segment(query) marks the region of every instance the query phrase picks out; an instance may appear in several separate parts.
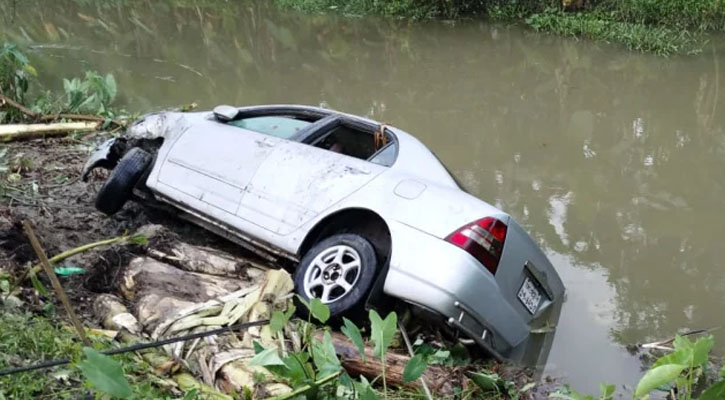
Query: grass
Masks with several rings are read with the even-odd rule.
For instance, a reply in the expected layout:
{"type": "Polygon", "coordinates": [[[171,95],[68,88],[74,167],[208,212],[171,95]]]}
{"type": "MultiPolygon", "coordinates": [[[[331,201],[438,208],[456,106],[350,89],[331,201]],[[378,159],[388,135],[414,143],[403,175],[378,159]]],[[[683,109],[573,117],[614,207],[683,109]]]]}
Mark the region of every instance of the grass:
{"type": "Polygon", "coordinates": [[[454,18],[461,17],[477,9],[481,9],[477,5],[482,2],[459,0],[275,0],[276,4],[281,7],[307,12],[336,12],[350,16],[375,15],[397,18],[421,19],[440,18],[454,18]]]}
{"type": "MultiPolygon", "coordinates": [[[[62,358],[78,361],[81,355],[81,345],[72,329],[56,318],[52,308],[47,308],[46,315],[39,315],[24,311],[2,309],[0,319],[0,370],[13,367],[29,365],[62,358]]],[[[24,399],[29,398],[44,399],[71,399],[80,398],[88,391],[79,369],[72,364],[48,369],[22,373],[0,377],[0,399],[24,399]]],[[[123,365],[125,374],[132,384],[133,398],[144,399],[163,399],[168,398],[164,391],[154,385],[148,378],[151,373],[149,366],[132,353],[113,357],[123,365]]],[[[110,341],[102,337],[92,336],[95,346],[99,348],[110,348],[110,341]]]]}
{"type": "Polygon", "coordinates": [[[278,6],[309,12],[336,12],[348,15],[378,15],[390,17],[418,19],[433,18],[466,18],[484,15],[495,21],[520,22],[538,31],[621,44],[631,50],[656,53],[661,55],[680,54],[692,54],[700,52],[706,41],[706,32],[725,32],[725,1],[719,0],[497,0],[466,1],[457,0],[274,0],[278,6]]]}
{"type": "Polygon", "coordinates": [[[632,50],[655,53],[660,55],[681,54],[694,54],[700,52],[703,42],[700,36],[688,30],[670,28],[663,26],[652,26],[641,23],[622,22],[612,19],[601,13],[587,14],[582,13],[570,14],[555,10],[551,10],[541,13],[534,14],[525,19],[525,23],[537,31],[553,33],[560,35],[587,38],[612,43],[619,43],[632,50]]]}

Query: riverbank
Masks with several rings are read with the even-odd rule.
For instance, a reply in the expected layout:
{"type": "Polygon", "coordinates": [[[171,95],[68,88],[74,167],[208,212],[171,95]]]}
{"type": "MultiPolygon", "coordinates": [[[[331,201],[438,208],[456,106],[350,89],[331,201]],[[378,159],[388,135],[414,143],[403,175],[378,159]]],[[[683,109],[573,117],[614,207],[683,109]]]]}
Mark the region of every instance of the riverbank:
{"type": "Polygon", "coordinates": [[[600,0],[559,0],[537,1],[525,0],[503,1],[499,0],[475,2],[440,0],[388,0],[378,1],[356,0],[274,0],[278,6],[306,12],[334,12],[349,16],[378,15],[394,18],[425,19],[445,19],[486,18],[496,21],[522,24],[539,32],[590,39],[624,45],[630,50],[650,52],[662,55],[700,53],[707,42],[707,34],[725,31],[725,3],[717,0],[626,0],[622,1],[600,0]]]}

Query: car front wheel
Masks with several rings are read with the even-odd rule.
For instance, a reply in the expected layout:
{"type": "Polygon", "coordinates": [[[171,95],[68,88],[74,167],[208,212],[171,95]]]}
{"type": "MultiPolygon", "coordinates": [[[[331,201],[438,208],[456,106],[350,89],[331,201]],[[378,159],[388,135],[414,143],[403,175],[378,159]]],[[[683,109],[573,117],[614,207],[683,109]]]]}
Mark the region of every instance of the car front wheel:
{"type": "Polygon", "coordinates": [[[108,215],[111,215],[119,211],[131,196],[134,187],[142,176],[152,160],[152,156],[145,151],[139,148],[131,148],[120,160],[116,166],[111,172],[108,178],[97,194],[95,201],[95,205],[98,210],[108,215]]]}
{"type": "MultiPolygon", "coordinates": [[[[327,238],[312,247],[302,259],[295,273],[295,286],[298,295],[307,301],[316,297],[329,307],[331,316],[337,317],[361,310],[365,300],[373,285],[377,267],[377,260],[375,250],[368,240],[358,234],[338,234],[327,238]]],[[[298,308],[303,314],[307,311],[305,307],[298,308]]]]}

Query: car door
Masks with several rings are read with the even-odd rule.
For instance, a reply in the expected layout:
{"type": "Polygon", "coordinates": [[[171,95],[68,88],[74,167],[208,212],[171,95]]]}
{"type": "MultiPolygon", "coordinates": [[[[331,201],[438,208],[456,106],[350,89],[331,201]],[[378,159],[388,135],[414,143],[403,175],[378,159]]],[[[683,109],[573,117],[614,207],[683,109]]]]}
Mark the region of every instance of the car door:
{"type": "Polygon", "coordinates": [[[165,190],[176,193],[172,198],[217,219],[224,220],[236,216],[241,199],[246,187],[257,169],[281,139],[211,120],[205,120],[197,123],[180,135],[167,154],[159,174],[159,182],[165,186],[165,190]]]}
{"type": "Polygon", "coordinates": [[[293,141],[282,141],[259,166],[244,195],[239,210],[239,216],[256,224],[263,228],[281,235],[288,234],[355,192],[385,170],[386,167],[357,158],[323,148],[316,147],[316,143],[307,144],[293,141]]]}

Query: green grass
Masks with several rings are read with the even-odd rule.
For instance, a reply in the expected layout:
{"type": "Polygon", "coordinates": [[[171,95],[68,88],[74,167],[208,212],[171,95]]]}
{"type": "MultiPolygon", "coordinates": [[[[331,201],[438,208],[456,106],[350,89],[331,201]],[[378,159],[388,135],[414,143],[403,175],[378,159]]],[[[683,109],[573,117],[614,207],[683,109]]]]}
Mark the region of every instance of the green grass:
{"type": "Polygon", "coordinates": [[[276,4],[281,7],[307,12],[335,12],[350,16],[375,15],[398,18],[422,19],[439,18],[454,18],[461,17],[481,8],[476,5],[481,2],[461,0],[275,0],[276,4]]]}
{"type": "Polygon", "coordinates": [[[677,53],[686,54],[693,54],[701,51],[703,40],[699,35],[688,30],[674,29],[663,26],[652,26],[641,23],[622,22],[609,18],[603,14],[594,14],[578,13],[574,14],[564,13],[557,10],[551,10],[541,13],[534,14],[525,19],[526,24],[538,31],[552,33],[560,35],[587,38],[612,43],[619,43],[631,50],[655,53],[661,55],[668,55],[677,53]]]}
{"type": "MultiPolygon", "coordinates": [[[[0,308],[0,370],[64,358],[68,358],[75,361],[80,360],[82,347],[75,334],[66,324],[60,323],[49,316],[36,315],[28,312],[12,311],[0,308]]],[[[39,370],[0,377],[0,400],[11,399],[72,399],[81,398],[88,390],[79,369],[73,365],[66,365],[47,369],[39,370]]],[[[148,378],[152,374],[149,366],[133,353],[127,353],[113,357],[122,364],[124,371],[132,386],[134,394],[132,398],[141,399],[162,399],[169,398],[167,394],[152,383],[148,378]]],[[[98,349],[110,347],[110,340],[95,336],[94,344],[98,349]]]]}
{"type": "Polygon", "coordinates": [[[274,0],[278,6],[309,12],[337,12],[346,15],[378,15],[390,17],[418,19],[435,18],[464,18],[485,15],[494,21],[520,22],[538,31],[621,44],[632,50],[655,53],[660,55],[681,54],[691,54],[700,52],[706,41],[706,32],[725,32],[725,0],[598,0],[584,1],[584,6],[577,10],[564,10],[562,3],[570,0],[488,0],[474,1],[452,0],[274,0]]]}

